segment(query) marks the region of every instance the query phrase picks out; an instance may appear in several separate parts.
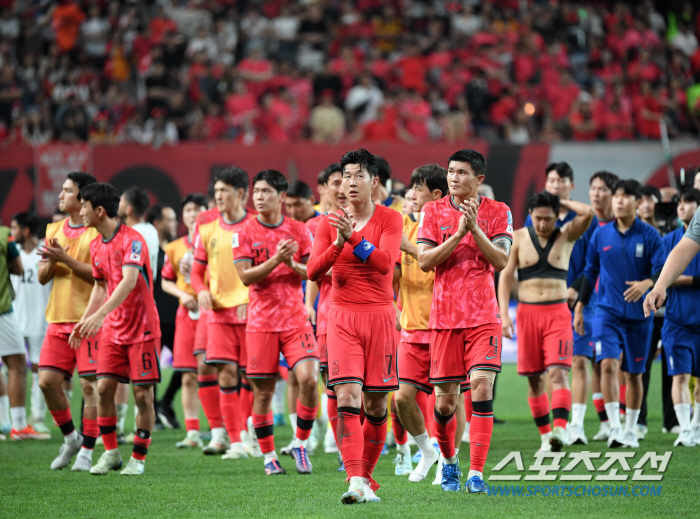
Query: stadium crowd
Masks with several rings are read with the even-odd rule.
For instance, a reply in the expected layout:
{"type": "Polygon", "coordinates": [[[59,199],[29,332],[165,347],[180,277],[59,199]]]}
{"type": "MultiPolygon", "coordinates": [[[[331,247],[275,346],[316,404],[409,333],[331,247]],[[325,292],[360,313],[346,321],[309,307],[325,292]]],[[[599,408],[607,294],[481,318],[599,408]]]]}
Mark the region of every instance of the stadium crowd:
{"type": "Polygon", "coordinates": [[[520,144],[572,139],[577,141],[659,139],[663,120],[670,137],[697,133],[699,107],[696,82],[700,84],[700,10],[691,2],[679,3],[680,11],[661,14],[650,0],[635,2],[450,1],[410,0],[239,1],[226,0],[159,2],[69,0],[33,2],[2,0],[0,4],[0,144],[61,142],[172,144],[185,140],[284,143],[304,139],[320,142],[398,140],[414,143],[457,140],[474,136],[520,144]]]}

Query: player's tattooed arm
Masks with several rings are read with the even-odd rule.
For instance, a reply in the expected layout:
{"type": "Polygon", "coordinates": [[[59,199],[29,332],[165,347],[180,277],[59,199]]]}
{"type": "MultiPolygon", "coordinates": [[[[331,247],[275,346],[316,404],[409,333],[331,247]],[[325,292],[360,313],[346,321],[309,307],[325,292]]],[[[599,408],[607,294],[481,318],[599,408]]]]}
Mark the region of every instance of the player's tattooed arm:
{"type": "Polygon", "coordinates": [[[506,255],[510,256],[512,244],[510,240],[505,238],[499,238],[493,242],[494,246],[502,250],[506,255]]]}

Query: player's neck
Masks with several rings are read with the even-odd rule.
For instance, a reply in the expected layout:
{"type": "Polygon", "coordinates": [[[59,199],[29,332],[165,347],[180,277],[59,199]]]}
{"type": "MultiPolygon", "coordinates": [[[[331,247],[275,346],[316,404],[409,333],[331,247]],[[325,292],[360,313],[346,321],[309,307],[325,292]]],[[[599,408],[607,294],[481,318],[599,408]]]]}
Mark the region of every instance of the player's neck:
{"type": "Polygon", "coordinates": [[[137,218],[130,215],[127,215],[124,223],[129,227],[133,227],[135,225],[141,223],[145,223],[145,220],[142,218],[137,218]]]}
{"type": "Polygon", "coordinates": [[[477,201],[478,203],[479,198],[478,189],[470,194],[466,195],[452,195],[455,205],[458,206],[462,203],[466,202],[466,201],[471,199],[477,201]]]}
{"type": "MultiPolygon", "coordinates": [[[[559,215],[560,219],[562,219],[568,215],[569,211],[569,209],[562,206],[561,206],[559,210],[559,215]]],[[[569,200],[568,198],[564,200],[569,200]]]]}
{"type": "Polygon", "coordinates": [[[230,224],[235,223],[241,220],[245,215],[245,208],[241,205],[236,206],[238,207],[233,207],[230,211],[221,212],[224,219],[224,221],[230,224]]]}
{"type": "Polygon", "coordinates": [[[683,228],[684,232],[687,231],[690,222],[688,222],[682,221],[683,228]]]}
{"type": "Polygon", "coordinates": [[[104,240],[108,240],[112,238],[120,222],[117,218],[112,218],[106,217],[98,223],[95,227],[96,229],[101,235],[104,240]]]}
{"type": "Polygon", "coordinates": [[[600,221],[606,222],[611,220],[613,218],[614,214],[612,210],[612,207],[611,207],[604,210],[596,209],[594,209],[594,211],[596,218],[600,221]]]}
{"type": "Polygon", "coordinates": [[[282,219],[281,207],[276,210],[272,212],[259,213],[258,218],[260,222],[268,226],[275,226],[279,225],[282,219]]]}
{"type": "Polygon", "coordinates": [[[376,203],[369,199],[355,203],[350,203],[350,211],[353,215],[359,219],[371,217],[374,211],[374,204],[376,203]]]}
{"type": "Polygon", "coordinates": [[[78,211],[70,213],[69,214],[69,225],[74,228],[81,227],[84,225],[83,219],[80,215],[80,210],[78,210],[78,211]]]}
{"type": "Polygon", "coordinates": [[[380,185],[377,189],[373,198],[372,196],[372,201],[378,204],[383,204],[385,200],[389,197],[389,194],[385,187],[384,187],[380,185]]]}
{"type": "Polygon", "coordinates": [[[655,228],[657,228],[657,224],[656,220],[652,217],[653,218],[645,219],[647,218],[642,218],[642,221],[650,225],[655,228]]]}
{"type": "Polygon", "coordinates": [[[37,247],[38,243],[38,238],[37,238],[33,236],[30,236],[26,238],[22,244],[22,249],[23,249],[25,253],[31,253],[37,247]]]}
{"type": "Polygon", "coordinates": [[[637,215],[632,215],[627,217],[621,218],[617,218],[617,226],[620,232],[624,233],[631,228],[635,221],[637,215]]]}

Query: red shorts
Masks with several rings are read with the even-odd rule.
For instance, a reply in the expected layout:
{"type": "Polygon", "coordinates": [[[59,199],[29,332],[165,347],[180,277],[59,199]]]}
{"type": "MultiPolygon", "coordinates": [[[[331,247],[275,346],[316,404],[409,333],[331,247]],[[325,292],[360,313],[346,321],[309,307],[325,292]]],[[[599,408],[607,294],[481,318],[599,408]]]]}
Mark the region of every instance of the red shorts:
{"type": "Polygon", "coordinates": [[[306,361],[319,361],[319,349],[310,323],[306,322],[303,326],[295,330],[276,332],[246,332],[246,339],[248,346],[248,361],[246,374],[247,378],[267,378],[276,377],[278,373],[280,353],[284,355],[290,370],[294,370],[299,363],[306,361]]]}
{"type": "Polygon", "coordinates": [[[157,383],[161,381],[161,375],[159,359],[161,347],[161,338],[156,338],[147,341],[130,345],[115,344],[108,340],[103,339],[100,345],[98,360],[98,378],[111,378],[123,383],[131,383],[135,385],[148,385],[157,383]]]}
{"type": "Polygon", "coordinates": [[[83,340],[78,350],[73,350],[68,341],[72,327],[67,327],[65,323],[59,325],[49,324],[41,350],[38,369],[54,371],[63,375],[70,380],[77,366],[79,377],[95,376],[97,371],[98,357],[98,349],[101,345],[101,333],[93,338],[83,340]]]}
{"type": "Polygon", "coordinates": [[[348,383],[359,383],[366,392],[383,392],[396,391],[399,387],[397,350],[398,336],[395,326],[396,314],[392,307],[363,311],[349,310],[331,307],[328,316],[327,344],[329,371],[328,387],[348,383]]]}
{"type": "Polygon", "coordinates": [[[412,385],[428,394],[433,393],[433,384],[429,382],[430,368],[430,348],[429,344],[417,343],[413,343],[401,341],[398,347],[398,361],[399,379],[400,383],[412,385]]]}
{"type": "Polygon", "coordinates": [[[197,372],[197,361],[194,353],[195,339],[197,332],[199,320],[194,320],[190,318],[188,310],[184,307],[180,306],[177,311],[174,338],[173,368],[175,371],[190,372],[197,372]]]}
{"type": "Polygon", "coordinates": [[[553,303],[544,305],[540,304],[529,304],[521,302],[518,306],[516,319],[518,343],[518,355],[517,366],[518,374],[522,376],[536,376],[541,374],[551,367],[557,367],[567,369],[571,369],[573,348],[573,334],[571,324],[571,313],[566,302],[553,303]]]}
{"type": "Polygon", "coordinates": [[[327,334],[317,335],[317,342],[319,349],[320,370],[328,370],[327,340],[327,334]]]}
{"type": "Polygon", "coordinates": [[[200,311],[200,317],[198,321],[197,320],[196,333],[193,348],[193,355],[197,355],[206,353],[206,350],[208,338],[208,319],[210,312],[206,311],[200,311]]]}
{"type": "Polygon", "coordinates": [[[238,365],[241,371],[245,371],[246,347],[246,324],[220,323],[209,323],[207,327],[207,342],[205,360],[206,364],[217,364],[221,363],[238,365]]]}
{"type": "Polygon", "coordinates": [[[471,328],[448,330],[431,330],[430,352],[431,362],[430,382],[437,384],[449,382],[465,382],[473,370],[482,369],[500,372],[501,368],[501,345],[502,327],[500,323],[493,323],[471,328]]]}

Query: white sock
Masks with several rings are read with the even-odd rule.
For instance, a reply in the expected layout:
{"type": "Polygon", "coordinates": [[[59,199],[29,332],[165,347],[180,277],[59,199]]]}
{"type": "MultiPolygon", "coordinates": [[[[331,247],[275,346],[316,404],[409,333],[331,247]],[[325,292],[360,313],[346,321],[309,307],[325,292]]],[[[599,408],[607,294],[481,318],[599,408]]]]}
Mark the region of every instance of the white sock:
{"type": "Polygon", "coordinates": [[[541,434],[541,440],[543,441],[551,439],[552,435],[552,434],[551,430],[550,432],[544,433],[541,434]]]}
{"type": "Polygon", "coordinates": [[[584,419],[585,414],[587,406],[586,404],[572,403],[572,411],[571,426],[578,426],[583,427],[584,419]]]}
{"type": "Polygon", "coordinates": [[[275,391],[271,403],[271,408],[274,415],[283,415],[285,411],[285,398],[287,386],[287,382],[281,379],[276,382],[275,391]]]}
{"type": "Polygon", "coordinates": [[[631,409],[627,406],[626,413],[626,432],[636,432],[636,428],[640,411],[640,409],[631,409]]]}
{"type": "Polygon", "coordinates": [[[302,447],[307,448],[308,439],[306,440],[302,440],[296,437],[293,440],[293,445],[292,443],[293,448],[300,448],[302,447]]]}
{"type": "Polygon", "coordinates": [[[674,406],[675,413],[682,431],[688,428],[690,424],[690,404],[678,404],[674,406]]]}
{"type": "Polygon", "coordinates": [[[429,437],[427,431],[422,434],[414,437],[414,439],[421,452],[423,456],[430,453],[430,451],[434,449],[433,445],[429,437]]]}
{"type": "Polygon", "coordinates": [[[126,416],[128,409],[128,404],[116,404],[117,422],[117,435],[119,436],[124,434],[124,428],[126,416]]]}
{"type": "Polygon", "coordinates": [[[483,479],[483,473],[479,471],[474,470],[470,470],[468,474],[467,479],[469,479],[474,476],[478,476],[481,479],[483,479]]]}
{"type": "Polygon", "coordinates": [[[135,425],[139,422],[137,420],[138,414],[138,408],[135,404],[134,406],[134,421],[133,432],[135,433],[137,430],[137,425],[135,425]]]}
{"type": "Polygon", "coordinates": [[[455,448],[455,456],[457,456],[459,452],[460,449],[459,448],[455,448]]]}
{"type": "Polygon", "coordinates": [[[10,407],[9,400],[9,395],[4,395],[0,397],[0,426],[6,425],[10,423],[10,416],[9,411],[10,407]]]}
{"type": "Polygon", "coordinates": [[[44,397],[40,387],[39,386],[39,377],[38,373],[32,373],[31,402],[31,415],[34,421],[39,423],[43,423],[45,419],[47,409],[44,397]]]}
{"type": "Polygon", "coordinates": [[[64,393],[65,393],[67,398],[69,402],[69,404],[72,400],[73,392],[72,390],[65,390],[64,393]]]}
{"type": "Polygon", "coordinates": [[[25,407],[11,407],[10,411],[12,426],[16,431],[20,431],[27,427],[26,415],[26,411],[25,407]]]}
{"type": "Polygon", "coordinates": [[[294,434],[296,434],[297,428],[297,414],[295,413],[290,413],[288,416],[290,421],[290,425],[294,434]]]}
{"type": "Polygon", "coordinates": [[[225,436],[225,428],[221,427],[216,427],[218,428],[212,428],[211,431],[212,440],[218,440],[216,441],[223,439],[225,436]]]}
{"type": "Polygon", "coordinates": [[[321,400],[320,404],[322,415],[321,415],[325,420],[327,422],[329,421],[328,408],[327,404],[328,400],[328,395],[324,393],[321,396],[321,400]]]}
{"type": "Polygon", "coordinates": [[[470,428],[470,421],[467,421],[465,425],[465,433],[468,434],[469,434],[470,428]]]}
{"type": "Polygon", "coordinates": [[[274,460],[278,460],[277,452],[274,450],[268,453],[264,453],[264,463],[265,465],[269,463],[274,460]]]}
{"type": "Polygon", "coordinates": [[[620,406],[619,402],[611,402],[609,403],[605,403],[605,407],[609,422],[611,428],[621,428],[620,415],[620,406]]]}
{"type": "Polygon", "coordinates": [[[410,448],[407,442],[404,444],[398,444],[397,442],[397,452],[407,456],[410,456],[410,448]]]}
{"type": "Polygon", "coordinates": [[[444,463],[450,465],[458,463],[458,457],[456,453],[455,454],[454,456],[449,458],[445,457],[444,459],[444,463]]]}
{"type": "Polygon", "coordinates": [[[693,426],[700,426],[700,401],[696,401],[695,403],[695,407],[693,417],[691,424],[693,426]]]}
{"type": "Polygon", "coordinates": [[[89,449],[84,447],[81,447],[78,456],[86,457],[92,459],[93,449],[89,449]]]}
{"type": "Polygon", "coordinates": [[[79,441],[79,436],[78,431],[74,429],[71,433],[65,436],[64,437],[64,442],[67,443],[75,443],[79,441]]]}
{"type": "Polygon", "coordinates": [[[356,477],[351,477],[349,481],[349,487],[350,489],[355,488],[362,488],[364,482],[364,478],[355,476],[356,477]]]}

